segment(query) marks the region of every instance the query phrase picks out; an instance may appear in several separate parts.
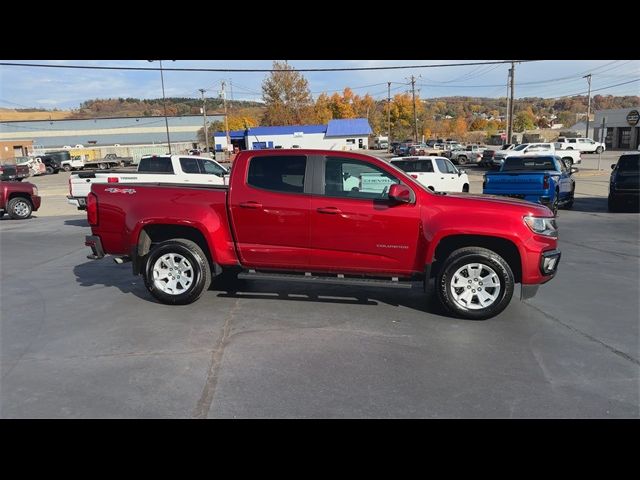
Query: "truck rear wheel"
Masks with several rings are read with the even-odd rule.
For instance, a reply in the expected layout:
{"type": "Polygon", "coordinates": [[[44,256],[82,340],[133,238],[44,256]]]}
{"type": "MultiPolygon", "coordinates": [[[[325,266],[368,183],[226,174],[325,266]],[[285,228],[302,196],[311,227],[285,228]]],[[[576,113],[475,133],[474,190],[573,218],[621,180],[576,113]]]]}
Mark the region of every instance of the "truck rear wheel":
{"type": "Polygon", "coordinates": [[[445,261],[436,278],[436,288],[438,299],[448,311],[459,317],[476,320],[486,319],[495,316],[504,310],[512,299],[514,288],[514,278],[513,273],[507,262],[500,255],[489,249],[478,247],[464,247],[452,252],[445,261]]]}
{"type": "Polygon", "coordinates": [[[208,289],[211,282],[211,270],[207,257],[199,246],[195,242],[185,239],[171,239],[158,244],[148,255],[144,271],[144,277],[145,285],[150,293],[162,303],[174,305],[181,305],[193,303],[208,289]]]}
{"type": "Polygon", "coordinates": [[[603,149],[603,147],[599,146],[598,146],[595,151],[596,154],[598,154],[602,153],[603,149]]]}

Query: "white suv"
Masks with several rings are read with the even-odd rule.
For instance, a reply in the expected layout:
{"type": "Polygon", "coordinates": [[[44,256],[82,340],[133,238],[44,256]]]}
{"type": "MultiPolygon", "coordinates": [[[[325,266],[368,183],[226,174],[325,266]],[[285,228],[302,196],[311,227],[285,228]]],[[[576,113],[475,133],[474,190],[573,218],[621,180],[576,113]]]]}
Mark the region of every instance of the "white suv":
{"type": "Polygon", "coordinates": [[[583,153],[602,153],[607,148],[603,143],[597,142],[589,138],[575,138],[559,137],[557,142],[555,142],[556,149],[567,150],[578,150],[583,153]]]}
{"type": "Polygon", "coordinates": [[[396,157],[391,159],[390,163],[414,178],[420,183],[433,191],[440,192],[469,192],[469,180],[465,171],[458,168],[450,162],[448,158],[432,156],[414,156],[412,157],[396,157]]]}

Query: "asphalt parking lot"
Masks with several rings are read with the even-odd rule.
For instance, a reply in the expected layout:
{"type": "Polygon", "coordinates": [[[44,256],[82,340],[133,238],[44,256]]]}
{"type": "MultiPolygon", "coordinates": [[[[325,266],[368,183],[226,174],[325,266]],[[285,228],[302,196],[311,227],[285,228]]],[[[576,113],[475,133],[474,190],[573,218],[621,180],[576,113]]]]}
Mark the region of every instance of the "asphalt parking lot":
{"type": "MultiPolygon", "coordinates": [[[[175,308],[156,303],[127,265],[116,265],[109,259],[89,261],[83,237],[90,232],[83,213],[66,204],[67,173],[33,179],[43,195],[43,208],[27,221],[0,220],[1,315],[0,346],[0,418],[639,418],[640,216],[637,212],[608,213],[606,209],[608,174],[584,166],[578,175],[575,208],[559,212],[561,261],[557,277],[540,289],[536,297],[521,303],[516,297],[500,316],[480,322],[446,317],[433,300],[424,296],[418,283],[412,291],[242,281],[232,288],[215,282],[198,303],[175,308]]],[[[468,167],[473,192],[481,191],[481,170],[468,167]]]]}

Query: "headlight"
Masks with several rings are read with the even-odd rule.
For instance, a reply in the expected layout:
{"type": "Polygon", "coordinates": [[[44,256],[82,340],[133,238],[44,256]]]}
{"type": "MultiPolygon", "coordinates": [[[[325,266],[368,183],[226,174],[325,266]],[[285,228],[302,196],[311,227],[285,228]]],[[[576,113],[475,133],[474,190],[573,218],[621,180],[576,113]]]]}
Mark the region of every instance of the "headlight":
{"type": "Polygon", "coordinates": [[[556,224],[555,218],[544,217],[526,216],[523,219],[525,223],[536,234],[548,236],[556,238],[558,237],[558,230],[556,224]]]}
{"type": "Polygon", "coordinates": [[[34,186],[32,190],[32,195],[36,196],[38,195],[38,191],[37,187],[34,186]]]}

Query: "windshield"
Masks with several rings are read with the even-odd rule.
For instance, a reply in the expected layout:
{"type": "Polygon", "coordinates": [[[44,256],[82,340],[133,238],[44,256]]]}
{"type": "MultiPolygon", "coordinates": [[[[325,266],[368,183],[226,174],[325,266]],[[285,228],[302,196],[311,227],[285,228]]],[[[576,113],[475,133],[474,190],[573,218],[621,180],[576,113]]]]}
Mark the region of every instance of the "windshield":
{"type": "Polygon", "coordinates": [[[514,157],[508,157],[504,163],[501,171],[533,170],[557,170],[554,157],[548,157],[524,158],[514,157]]]}
{"type": "Polygon", "coordinates": [[[629,155],[621,156],[618,162],[618,166],[617,167],[619,171],[624,172],[636,172],[640,171],[640,154],[635,155],[629,155]]]}

